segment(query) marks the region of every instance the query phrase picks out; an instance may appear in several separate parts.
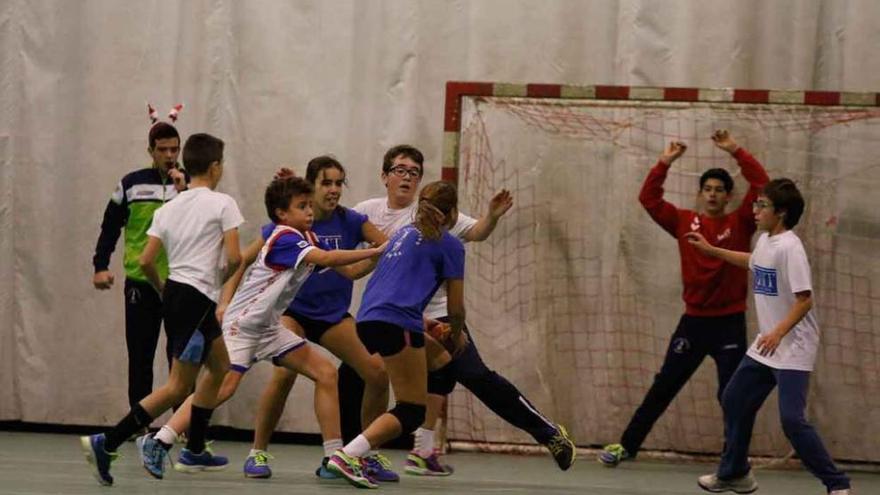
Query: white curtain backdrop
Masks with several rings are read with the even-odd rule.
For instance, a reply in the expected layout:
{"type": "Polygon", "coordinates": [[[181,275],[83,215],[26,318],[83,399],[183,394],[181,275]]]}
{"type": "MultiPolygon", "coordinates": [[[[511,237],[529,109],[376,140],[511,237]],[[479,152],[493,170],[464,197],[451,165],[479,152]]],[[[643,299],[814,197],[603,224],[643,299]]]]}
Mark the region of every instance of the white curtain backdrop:
{"type": "MultiPolygon", "coordinates": [[[[69,424],[109,425],[126,412],[126,359],[123,326],[121,239],[110,265],[118,280],[112,291],[99,292],[91,287],[91,260],[105,204],[119,179],[127,172],[148,165],[146,100],[165,112],[177,101],[187,104],[178,126],[183,133],[212,132],[227,141],[227,168],[221,189],[236,198],[247,220],[242,239],[249,240],[263,221],[262,191],[273,170],[282,163],[300,167],[313,155],[333,152],[348,168],[350,185],[342,202],[349,204],[384,192],[378,177],[382,152],[396,143],[411,142],[426,152],[428,181],[439,178],[445,82],[449,80],[859,91],[880,91],[880,4],[874,0],[707,1],[701,0],[486,1],[394,0],[378,1],[92,0],[0,0],[0,325],[0,420],[69,424]]],[[[215,423],[250,428],[256,398],[268,367],[260,366],[247,378],[239,396],[215,415],[215,423]]],[[[302,378],[280,428],[290,431],[315,432],[310,386],[302,378]]],[[[157,356],[157,381],[165,379],[162,352],[157,356]]]]}

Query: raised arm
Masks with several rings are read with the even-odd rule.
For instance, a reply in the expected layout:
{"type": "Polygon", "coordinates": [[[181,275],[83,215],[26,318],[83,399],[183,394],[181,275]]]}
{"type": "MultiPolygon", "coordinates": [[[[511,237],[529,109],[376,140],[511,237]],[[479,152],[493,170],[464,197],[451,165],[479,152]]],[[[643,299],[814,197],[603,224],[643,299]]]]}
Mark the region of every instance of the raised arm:
{"type": "Polygon", "coordinates": [[[748,221],[752,220],[752,204],[763,188],[769,181],[769,177],[763,166],[747,151],[738,145],[727,130],[721,128],[713,134],[712,139],[717,147],[729,153],[737,162],[745,179],[749,182],[749,189],[737,210],[737,215],[748,221]]]}
{"type": "Polygon", "coordinates": [[[464,239],[470,242],[477,242],[486,240],[495,229],[500,218],[512,207],[513,203],[512,196],[508,190],[504,189],[499,192],[490,200],[488,212],[473,225],[464,235],[464,239]]]}
{"type": "Polygon", "coordinates": [[[669,143],[646,178],[639,195],[639,201],[654,221],[673,236],[677,236],[678,216],[678,211],[676,207],[663,199],[664,191],[663,186],[671,164],[681,156],[687,149],[686,143],[675,141],[669,143]]]}
{"type": "Polygon", "coordinates": [[[685,238],[693,245],[702,252],[706,254],[723,260],[738,267],[749,269],[750,253],[730,250],[711,245],[706,240],[699,232],[690,232],[685,234],[685,238]]]}

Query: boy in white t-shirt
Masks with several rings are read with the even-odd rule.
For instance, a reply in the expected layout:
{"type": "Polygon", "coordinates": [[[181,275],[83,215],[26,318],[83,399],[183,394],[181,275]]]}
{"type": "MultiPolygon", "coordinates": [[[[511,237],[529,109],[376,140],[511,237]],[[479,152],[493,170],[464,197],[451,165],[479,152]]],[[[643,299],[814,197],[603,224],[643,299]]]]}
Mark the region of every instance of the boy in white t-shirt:
{"type": "Polygon", "coordinates": [[[688,240],[703,252],[752,271],[754,296],[759,329],[759,334],[726,387],[722,397],[726,443],[717,473],[699,477],[698,485],[706,491],[721,492],[751,493],[759,488],[748,463],[748,450],[755,418],[759,409],[774,387],[778,386],[780,418],[784,432],[805,467],[823,483],[831,495],[846,495],[850,493],[850,480],[835,464],[813,426],[806,420],[805,413],[810,374],[813,370],[819,342],[818,324],[813,307],[810,268],[802,242],[791,229],[797,224],[804,209],[804,201],[794,182],[785,178],[769,181],[753,206],[757,227],[765,232],[760,235],[752,253],[732,251],[712,246],[697,232],[687,234],[688,240]]]}
{"type": "Polygon", "coordinates": [[[173,358],[168,382],[133,406],[130,412],[109,432],[80,438],[82,447],[100,485],[111,485],[110,464],[117,456],[116,449],[130,436],[146,427],[157,417],[176,404],[180,404],[196,385],[192,405],[192,423],[187,447],[182,451],[180,461],[197,469],[215,469],[226,465],[226,460],[214,457],[205,447],[205,435],[210,416],[216,404],[217,393],[229,366],[229,359],[215,312],[221,284],[235,272],[241,261],[238,228],[243,219],[235,201],[230,196],[214,191],[223,175],[223,141],[209,134],[193,134],[187,141],[183,150],[184,165],[191,177],[189,189],[179,194],[175,200],[164,205],[155,212],[148,234],[148,240],[139,260],[140,266],[150,282],[162,296],[165,328],[173,358]],[[156,259],[163,246],[167,253],[170,271],[167,282],[163,284],[156,268],[156,259]],[[226,266],[222,273],[218,270],[224,250],[226,254],[226,266]],[[205,370],[196,384],[196,379],[204,364],[205,370]]]}

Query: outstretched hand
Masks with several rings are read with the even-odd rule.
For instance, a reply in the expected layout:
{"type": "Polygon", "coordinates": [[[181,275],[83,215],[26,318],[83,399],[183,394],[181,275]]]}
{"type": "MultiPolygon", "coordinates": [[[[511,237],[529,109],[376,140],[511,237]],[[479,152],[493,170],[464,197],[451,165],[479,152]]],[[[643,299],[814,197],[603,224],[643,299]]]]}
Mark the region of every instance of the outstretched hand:
{"type": "Polygon", "coordinates": [[[660,161],[661,161],[667,164],[672,164],[676,160],[682,155],[684,154],[687,149],[687,145],[683,142],[679,141],[671,141],[667,146],[663,153],[661,154],[660,161]]]}
{"type": "Polygon", "coordinates": [[[704,253],[708,253],[712,248],[712,247],[701,233],[694,231],[685,234],[684,236],[689,243],[704,253]]]}
{"type": "Polygon", "coordinates": [[[490,201],[489,208],[489,215],[496,220],[503,216],[506,212],[510,210],[513,204],[513,199],[510,191],[503,189],[495,195],[490,201]]]}
{"type": "Polygon", "coordinates": [[[735,152],[738,147],[738,145],[730,135],[729,131],[725,129],[720,129],[713,132],[712,139],[716,146],[731,154],[735,152]]]}

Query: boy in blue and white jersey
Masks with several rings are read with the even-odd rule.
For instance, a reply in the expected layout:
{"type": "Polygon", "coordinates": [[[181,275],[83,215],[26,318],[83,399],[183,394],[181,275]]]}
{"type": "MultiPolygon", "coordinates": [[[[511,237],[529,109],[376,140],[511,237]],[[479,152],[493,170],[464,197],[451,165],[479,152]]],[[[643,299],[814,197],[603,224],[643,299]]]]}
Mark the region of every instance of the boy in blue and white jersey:
{"type": "MultiPolygon", "coordinates": [[[[280,322],[281,315],[316,266],[331,267],[351,264],[379,255],[384,247],[353,251],[320,249],[314,236],[308,232],[313,220],[311,185],[299,177],[274,180],[266,190],[265,200],[267,212],[274,225],[267,241],[260,249],[255,261],[244,275],[244,264],[224,287],[219,310],[222,314],[223,336],[229,351],[230,366],[218,395],[218,405],[229,399],[237,389],[243,376],[253,364],[261,360],[271,360],[275,365],[306,372],[322,365],[332,371],[332,364],[318,352],[305,345],[305,341],[282,326],[280,322]]],[[[190,423],[189,406],[192,396],[155,436],[147,435],[139,445],[145,468],[155,477],[162,478],[165,456],[176,438],[190,423]]],[[[340,442],[338,400],[334,380],[316,380],[316,396],[329,413],[319,418],[323,435],[340,442]]],[[[184,463],[177,462],[174,469],[186,472],[197,471],[184,463]]]]}

